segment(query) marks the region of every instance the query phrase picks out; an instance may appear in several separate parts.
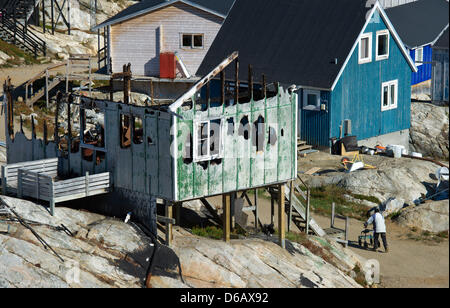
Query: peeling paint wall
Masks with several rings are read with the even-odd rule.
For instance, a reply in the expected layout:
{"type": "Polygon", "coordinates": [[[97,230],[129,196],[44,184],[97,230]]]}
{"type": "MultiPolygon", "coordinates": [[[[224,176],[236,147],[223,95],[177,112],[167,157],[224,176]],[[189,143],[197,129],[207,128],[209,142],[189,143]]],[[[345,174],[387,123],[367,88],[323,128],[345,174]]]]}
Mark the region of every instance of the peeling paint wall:
{"type": "Polygon", "coordinates": [[[279,94],[273,97],[243,104],[239,103],[229,106],[220,105],[203,110],[201,103],[196,103],[194,98],[192,108],[182,107],[176,112],[184,119],[177,118],[177,177],[176,200],[181,201],[259,187],[288,181],[296,177],[296,149],[297,97],[295,93],[291,95],[280,88],[279,94]],[[185,157],[193,152],[188,147],[193,146],[194,122],[215,119],[223,120],[222,132],[223,140],[223,158],[208,161],[196,162],[190,157],[185,157]],[[258,145],[254,142],[257,118],[264,119],[263,132],[263,150],[257,151],[258,145]]]}

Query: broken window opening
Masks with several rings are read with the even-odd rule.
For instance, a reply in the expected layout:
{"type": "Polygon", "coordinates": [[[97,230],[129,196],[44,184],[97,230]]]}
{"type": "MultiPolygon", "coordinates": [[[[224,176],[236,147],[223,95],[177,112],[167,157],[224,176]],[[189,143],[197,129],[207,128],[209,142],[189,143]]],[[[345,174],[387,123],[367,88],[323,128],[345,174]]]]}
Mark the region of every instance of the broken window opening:
{"type": "Polygon", "coordinates": [[[105,148],[105,139],[104,118],[104,114],[98,110],[84,109],[80,109],[81,117],[81,130],[83,137],[83,145],[91,145],[95,147],[101,148],[105,148]]]}
{"type": "Polygon", "coordinates": [[[253,135],[253,146],[256,146],[256,151],[258,152],[262,152],[264,151],[265,129],[265,118],[260,115],[256,121],[254,122],[253,135]]]}
{"type": "Polygon", "coordinates": [[[248,86],[247,85],[243,85],[241,84],[239,88],[239,98],[238,103],[241,104],[246,104],[250,102],[251,100],[251,98],[248,86]]]}
{"type": "Polygon", "coordinates": [[[221,125],[222,121],[223,120],[219,119],[218,120],[214,120],[210,121],[210,155],[216,157],[220,155],[221,139],[221,125]]]}
{"type": "Polygon", "coordinates": [[[276,131],[273,127],[269,127],[269,133],[268,144],[272,145],[273,147],[276,144],[277,140],[276,131]]]}
{"type": "Polygon", "coordinates": [[[144,141],[144,136],[143,123],[142,118],[134,116],[133,119],[133,140],[134,144],[142,144],[144,141]]]}
{"type": "Polygon", "coordinates": [[[131,125],[130,116],[128,115],[121,114],[120,117],[120,144],[121,148],[129,148],[131,145],[131,125]]]}
{"type": "Polygon", "coordinates": [[[84,161],[93,162],[94,152],[94,150],[85,148],[82,148],[82,158],[84,161]]]}
{"type": "Polygon", "coordinates": [[[278,95],[278,83],[271,83],[266,86],[266,96],[265,96],[267,99],[275,97],[278,95]]]}
{"type": "Polygon", "coordinates": [[[96,151],[96,164],[97,166],[102,164],[105,161],[106,157],[106,153],[101,151],[96,151]]]}
{"type": "Polygon", "coordinates": [[[223,154],[223,144],[222,131],[223,119],[217,119],[215,120],[201,121],[194,124],[195,139],[194,142],[194,161],[198,162],[201,161],[207,161],[219,158],[221,158],[223,154]]]}
{"type": "Polygon", "coordinates": [[[192,135],[193,134],[189,133],[186,138],[185,147],[184,145],[183,160],[184,164],[191,164],[193,161],[193,154],[192,139],[192,135]]]}
{"type": "Polygon", "coordinates": [[[234,118],[228,118],[227,121],[227,135],[229,136],[233,136],[234,134],[235,129],[235,125],[234,118]]]}
{"type": "Polygon", "coordinates": [[[249,123],[248,116],[244,116],[241,120],[240,123],[239,132],[239,136],[243,136],[245,140],[248,140],[249,138],[250,128],[249,123]]]}

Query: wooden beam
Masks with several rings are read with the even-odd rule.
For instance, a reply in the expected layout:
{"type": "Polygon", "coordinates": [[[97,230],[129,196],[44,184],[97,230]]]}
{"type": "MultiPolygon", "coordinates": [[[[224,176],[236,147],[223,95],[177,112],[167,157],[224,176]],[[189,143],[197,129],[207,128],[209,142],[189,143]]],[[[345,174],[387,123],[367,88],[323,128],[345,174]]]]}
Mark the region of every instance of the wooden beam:
{"type": "MultiPolygon", "coordinates": [[[[170,247],[172,245],[173,235],[173,231],[172,222],[167,221],[166,224],[166,245],[170,247]]],[[[169,204],[166,205],[165,209],[166,217],[170,219],[173,219],[173,205],[169,203],[169,204]]]]}
{"type": "Polygon", "coordinates": [[[279,243],[282,248],[285,248],[285,231],[286,227],[285,222],[285,188],[284,184],[280,185],[279,184],[279,189],[278,204],[279,208],[278,209],[278,215],[279,215],[278,219],[279,239],[279,243]]]}
{"type": "Polygon", "coordinates": [[[293,193],[294,188],[293,185],[293,181],[290,182],[289,200],[289,215],[287,224],[288,228],[287,228],[289,233],[290,229],[290,228],[292,217],[292,211],[293,205],[292,207],[293,193]]]}
{"type": "Polygon", "coordinates": [[[174,102],[169,108],[171,112],[176,112],[177,109],[182,106],[185,101],[189,99],[196,93],[205,85],[216,76],[238,57],[238,52],[235,52],[232,54],[223,61],[214,69],[208,74],[198,82],[193,87],[174,102]]]}
{"type": "Polygon", "coordinates": [[[230,226],[230,222],[231,218],[230,214],[231,210],[231,195],[229,194],[224,194],[223,197],[223,218],[222,216],[223,222],[223,233],[224,241],[228,243],[230,240],[230,230],[231,232],[230,226]]]}

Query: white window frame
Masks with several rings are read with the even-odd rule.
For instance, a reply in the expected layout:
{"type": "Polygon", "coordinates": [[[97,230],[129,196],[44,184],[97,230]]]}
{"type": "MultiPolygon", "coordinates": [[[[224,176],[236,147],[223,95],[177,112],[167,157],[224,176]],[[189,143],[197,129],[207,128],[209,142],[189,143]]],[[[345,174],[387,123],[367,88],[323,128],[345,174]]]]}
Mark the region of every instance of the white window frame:
{"type": "Polygon", "coordinates": [[[215,118],[217,119],[202,120],[198,120],[194,121],[193,144],[193,158],[194,162],[201,162],[208,161],[216,159],[220,159],[223,158],[224,150],[224,130],[225,132],[224,126],[225,120],[222,118],[215,118]],[[211,141],[211,121],[215,121],[220,119],[219,146],[219,154],[212,155],[210,151],[211,141]],[[198,148],[198,144],[200,140],[198,134],[199,132],[198,127],[203,124],[207,124],[208,129],[207,146],[207,154],[199,157],[198,148]]]}
{"type": "Polygon", "coordinates": [[[359,41],[359,53],[358,51],[359,59],[359,64],[363,64],[372,62],[372,33],[364,33],[366,34],[362,34],[359,41]],[[361,55],[362,49],[362,40],[368,38],[368,45],[369,57],[367,58],[362,58],[362,53],[361,55]]]}
{"type": "Polygon", "coordinates": [[[304,89],[303,94],[303,108],[304,110],[315,111],[320,111],[321,97],[320,93],[321,94],[319,90],[316,90],[304,89]],[[308,100],[308,95],[312,95],[310,94],[318,96],[317,97],[317,101],[315,106],[309,105],[307,104],[308,100]]]}
{"type": "Polygon", "coordinates": [[[202,33],[180,33],[180,48],[183,49],[204,49],[205,43],[205,35],[202,33]],[[202,46],[200,47],[195,47],[194,42],[194,37],[196,36],[201,36],[202,38],[202,46]],[[191,46],[184,46],[183,41],[183,37],[185,36],[191,36],[191,46]]]}
{"type": "Polygon", "coordinates": [[[386,111],[390,110],[397,109],[398,105],[398,95],[399,91],[398,86],[398,80],[393,80],[386,82],[382,83],[381,90],[381,109],[382,111],[386,111]],[[387,106],[384,106],[384,88],[388,86],[388,102],[387,106]],[[394,102],[391,101],[391,88],[394,84],[395,88],[395,92],[396,91],[394,99],[394,102]]]}
{"type": "Polygon", "coordinates": [[[389,30],[381,30],[376,33],[376,61],[385,60],[389,58],[390,46],[390,34],[389,30]],[[387,34],[387,54],[383,55],[379,55],[378,53],[379,49],[379,37],[382,36],[386,36],[387,34]]]}
{"type": "Polygon", "coordinates": [[[419,47],[415,49],[415,63],[417,67],[423,65],[424,51],[423,45],[422,47],[419,47]],[[422,59],[418,59],[418,53],[419,55],[418,51],[421,50],[422,59]]]}

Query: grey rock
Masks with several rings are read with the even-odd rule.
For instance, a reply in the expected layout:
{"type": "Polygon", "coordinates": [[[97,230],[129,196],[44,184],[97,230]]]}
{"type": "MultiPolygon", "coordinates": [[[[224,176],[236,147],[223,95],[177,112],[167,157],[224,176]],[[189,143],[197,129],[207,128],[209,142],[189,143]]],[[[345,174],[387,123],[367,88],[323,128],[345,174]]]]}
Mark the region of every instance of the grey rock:
{"type": "Polygon", "coordinates": [[[427,156],[449,160],[449,106],[438,106],[428,103],[412,103],[410,137],[410,150],[416,152],[422,153],[424,157],[427,156]]]}
{"type": "Polygon", "coordinates": [[[443,200],[441,201],[431,202],[423,204],[410,208],[404,210],[400,215],[397,220],[398,223],[406,227],[410,228],[414,227],[424,231],[428,231],[430,232],[437,233],[449,230],[449,205],[448,200],[443,200]]]}

